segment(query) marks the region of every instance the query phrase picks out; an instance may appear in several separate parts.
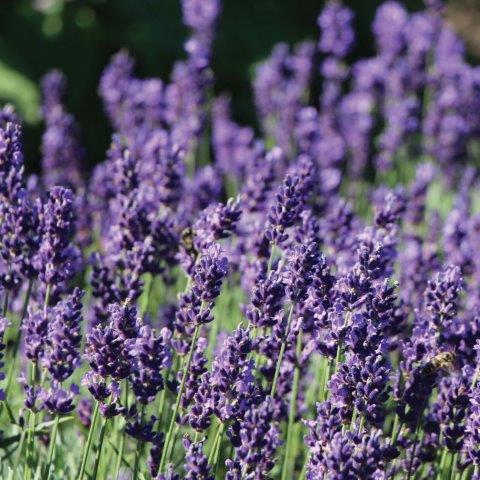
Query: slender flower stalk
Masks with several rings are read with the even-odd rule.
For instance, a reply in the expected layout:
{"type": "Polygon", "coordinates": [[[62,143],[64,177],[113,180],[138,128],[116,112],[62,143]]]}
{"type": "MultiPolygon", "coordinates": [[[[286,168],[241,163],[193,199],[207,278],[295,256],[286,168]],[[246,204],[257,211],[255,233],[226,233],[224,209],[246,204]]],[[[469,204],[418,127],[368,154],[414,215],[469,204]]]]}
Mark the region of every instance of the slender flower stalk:
{"type": "Polygon", "coordinates": [[[95,429],[98,418],[99,412],[99,405],[100,405],[98,401],[96,401],[88,434],[84,447],[78,476],[76,480],[83,480],[90,451],[92,444],[95,429]]]}
{"type": "Polygon", "coordinates": [[[287,321],[284,338],[281,343],[280,349],[277,360],[276,365],[275,372],[272,383],[270,393],[270,397],[274,397],[275,394],[281,367],[283,360],[285,352],[286,344],[287,340],[285,339],[289,336],[291,326],[294,307],[293,302],[290,306],[287,321]]]}
{"type": "Polygon", "coordinates": [[[182,370],[182,378],[175,402],[172,415],[169,423],[169,427],[165,438],[165,442],[159,469],[160,473],[163,472],[167,458],[167,453],[169,450],[170,445],[179,408],[184,389],[192,358],[193,353],[200,330],[200,323],[195,328],[187,357],[182,370]]]}
{"type": "Polygon", "coordinates": [[[296,362],[294,372],[292,392],[290,400],[290,403],[288,419],[286,435],[286,440],[285,453],[281,471],[281,480],[288,478],[289,473],[290,451],[291,453],[293,434],[293,428],[296,414],[297,404],[297,399],[300,376],[300,366],[298,365],[301,353],[302,345],[302,330],[301,327],[297,335],[296,352],[296,362]]]}

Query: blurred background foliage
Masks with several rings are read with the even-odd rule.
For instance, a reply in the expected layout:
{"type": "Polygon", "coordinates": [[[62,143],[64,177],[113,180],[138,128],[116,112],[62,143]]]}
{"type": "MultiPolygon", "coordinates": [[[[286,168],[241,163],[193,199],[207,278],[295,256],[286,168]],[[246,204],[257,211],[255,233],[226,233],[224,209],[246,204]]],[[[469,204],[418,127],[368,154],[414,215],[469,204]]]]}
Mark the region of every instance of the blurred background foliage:
{"type": "MultiPolygon", "coordinates": [[[[29,169],[36,170],[39,164],[39,147],[42,125],[38,114],[39,98],[38,81],[50,68],[60,68],[68,77],[67,105],[75,115],[82,128],[82,139],[88,152],[88,167],[102,160],[110,138],[110,130],[96,91],[100,75],[112,54],[122,48],[127,48],[137,60],[137,73],[141,76],[158,76],[167,81],[174,61],[184,56],[182,47],[188,33],[181,21],[180,0],[0,0],[0,102],[10,102],[16,106],[25,121],[25,147],[29,169]]],[[[316,40],[318,34],[316,18],[323,4],[321,0],[224,0],[214,48],[214,66],[217,92],[229,91],[233,96],[234,117],[241,123],[255,124],[250,83],[256,64],[267,56],[276,42],[283,41],[290,43],[308,39],[316,40]]],[[[451,0],[448,15],[466,39],[472,55],[480,55],[480,2],[476,0],[451,0]]],[[[352,0],[344,2],[355,10],[358,41],[353,58],[372,54],[373,49],[370,26],[380,0],[352,0]]],[[[422,8],[422,0],[411,0],[402,2],[412,11],[422,8]]]]}

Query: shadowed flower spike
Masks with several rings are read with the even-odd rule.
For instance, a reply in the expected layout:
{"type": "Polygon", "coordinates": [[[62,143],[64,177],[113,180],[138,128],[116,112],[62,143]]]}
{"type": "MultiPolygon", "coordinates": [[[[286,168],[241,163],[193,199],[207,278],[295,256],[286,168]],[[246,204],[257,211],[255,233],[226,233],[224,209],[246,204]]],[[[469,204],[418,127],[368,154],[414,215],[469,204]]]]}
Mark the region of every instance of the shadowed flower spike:
{"type": "Polygon", "coordinates": [[[78,128],[72,115],[66,112],[63,104],[66,85],[66,79],[60,71],[53,70],[42,78],[42,115],[46,125],[46,129],[42,139],[42,178],[46,187],[50,188],[56,185],[60,185],[70,188],[75,191],[83,187],[82,164],[84,153],[78,139],[79,135],[78,128]]]}

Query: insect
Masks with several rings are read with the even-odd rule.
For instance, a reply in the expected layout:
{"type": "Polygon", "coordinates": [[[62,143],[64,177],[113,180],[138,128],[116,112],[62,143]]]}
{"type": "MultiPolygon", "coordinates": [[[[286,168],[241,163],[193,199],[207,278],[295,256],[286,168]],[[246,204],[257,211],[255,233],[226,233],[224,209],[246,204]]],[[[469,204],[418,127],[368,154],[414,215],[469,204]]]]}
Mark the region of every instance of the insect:
{"type": "Polygon", "coordinates": [[[427,363],[422,366],[422,370],[424,374],[428,375],[432,375],[436,373],[441,370],[445,371],[451,369],[454,363],[456,358],[455,353],[451,352],[440,352],[429,360],[427,363]]]}
{"type": "Polygon", "coordinates": [[[186,227],[181,233],[181,242],[187,253],[194,257],[196,257],[198,253],[198,252],[195,247],[194,242],[194,235],[195,237],[194,230],[190,227],[186,227]]]}

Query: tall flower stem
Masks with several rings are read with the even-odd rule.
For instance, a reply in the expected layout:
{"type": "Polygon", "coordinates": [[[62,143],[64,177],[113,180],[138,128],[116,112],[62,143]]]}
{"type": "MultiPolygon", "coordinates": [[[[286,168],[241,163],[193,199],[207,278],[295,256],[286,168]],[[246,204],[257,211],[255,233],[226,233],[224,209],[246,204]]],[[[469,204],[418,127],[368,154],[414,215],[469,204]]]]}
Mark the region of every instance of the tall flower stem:
{"type": "MultiPolygon", "coordinates": [[[[27,456],[27,462],[24,475],[24,480],[30,480],[32,475],[32,471],[34,460],[34,435],[36,424],[36,414],[33,410],[30,414],[29,423],[28,439],[27,456]]],[[[46,318],[51,291],[51,285],[47,283],[43,308],[43,314],[46,318]]],[[[31,374],[30,383],[33,388],[36,384],[37,370],[37,366],[36,362],[32,362],[31,374]]]]}
{"type": "Polygon", "coordinates": [[[107,418],[104,418],[102,424],[100,432],[98,448],[97,449],[97,453],[94,465],[93,471],[91,476],[91,480],[96,480],[98,472],[98,470],[101,458],[103,444],[106,430],[107,422],[107,418]]]}
{"type": "Polygon", "coordinates": [[[9,296],[9,292],[7,289],[5,292],[3,307],[3,311],[2,313],[4,317],[5,317],[8,311],[9,296]]]}
{"type": "MultiPolygon", "coordinates": [[[[21,329],[22,325],[27,313],[29,301],[30,301],[33,285],[33,280],[29,280],[28,286],[23,305],[19,324],[17,332],[15,337],[8,369],[6,382],[5,389],[5,398],[8,399],[8,394],[10,390],[16,366],[17,356],[21,338],[21,329]]],[[[0,405],[0,416],[3,409],[3,401],[0,405]]]]}
{"type": "Polygon", "coordinates": [[[289,413],[286,436],[286,442],[285,453],[281,473],[281,480],[286,480],[288,474],[288,470],[292,438],[293,426],[296,414],[296,408],[298,391],[300,374],[300,370],[299,359],[301,354],[302,344],[302,331],[301,326],[297,336],[296,351],[296,362],[294,371],[294,375],[292,391],[290,402],[289,413]]]}
{"type": "MultiPolygon", "coordinates": [[[[138,478],[138,470],[140,458],[143,450],[144,442],[142,441],[138,441],[136,450],[135,454],[135,458],[133,474],[133,480],[137,480],[138,478]]],[[[142,405],[141,414],[141,421],[143,422],[144,417],[145,413],[145,405],[142,405]]]]}
{"type": "MultiPolygon", "coordinates": [[[[123,456],[125,447],[125,441],[126,437],[124,427],[120,433],[120,445],[118,451],[115,470],[115,474],[114,479],[118,478],[121,466],[123,456]]],[[[126,380],[125,385],[125,397],[124,402],[126,411],[128,411],[128,401],[129,387],[128,380],[126,380]]]]}
{"type": "Polygon", "coordinates": [[[167,452],[169,449],[174,429],[182,395],[185,387],[186,379],[190,366],[197,339],[200,331],[200,324],[196,324],[189,351],[182,372],[182,378],[179,390],[178,391],[174,408],[167,433],[160,463],[159,472],[162,473],[167,457],[167,452]]]}
{"type": "Polygon", "coordinates": [[[277,361],[276,368],[271,388],[270,397],[273,398],[275,394],[277,384],[281,366],[285,352],[286,344],[290,330],[292,319],[293,314],[294,304],[292,303],[289,311],[285,333],[284,338],[281,344],[279,355],[277,361]]]}
{"type": "Polygon", "coordinates": [[[457,459],[457,454],[453,452],[452,451],[450,458],[450,463],[449,476],[449,480],[453,480],[455,478],[457,459]]]}
{"type": "Polygon", "coordinates": [[[85,474],[86,464],[91,447],[94,432],[98,417],[99,411],[99,403],[100,402],[96,401],[88,434],[83,453],[82,458],[79,474],[77,478],[78,480],[82,480],[85,474]]]}
{"type": "Polygon", "coordinates": [[[420,421],[422,414],[421,414],[417,422],[416,428],[415,429],[414,442],[412,448],[411,457],[409,463],[408,471],[407,476],[407,480],[410,480],[412,473],[413,466],[415,455],[417,445],[418,441],[420,426],[420,421]]]}
{"type": "Polygon", "coordinates": [[[215,467],[215,461],[218,455],[218,452],[221,444],[224,428],[224,422],[220,422],[217,428],[211,450],[208,459],[208,463],[213,467],[215,467]]]}
{"type": "Polygon", "coordinates": [[[47,461],[44,476],[43,475],[44,480],[48,480],[52,463],[53,461],[55,449],[56,439],[58,431],[59,421],[59,417],[58,412],[55,416],[55,421],[51,433],[49,447],[47,461]]]}

